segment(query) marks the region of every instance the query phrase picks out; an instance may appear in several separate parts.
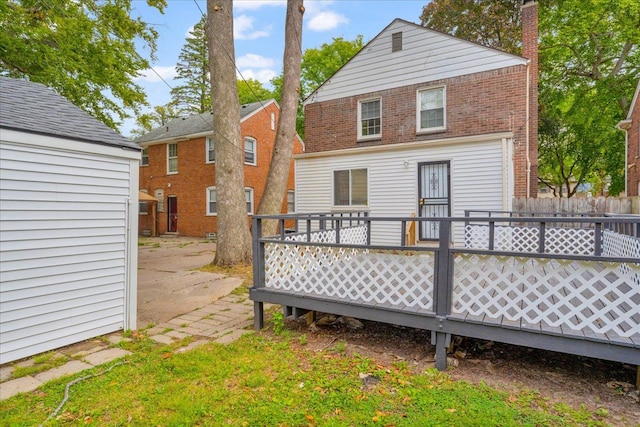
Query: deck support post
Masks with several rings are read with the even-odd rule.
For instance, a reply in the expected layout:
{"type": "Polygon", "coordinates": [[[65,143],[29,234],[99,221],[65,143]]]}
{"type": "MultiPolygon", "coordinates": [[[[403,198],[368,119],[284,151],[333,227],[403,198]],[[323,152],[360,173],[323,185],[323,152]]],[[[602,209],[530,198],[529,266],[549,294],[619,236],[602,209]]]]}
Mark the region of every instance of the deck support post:
{"type": "Polygon", "coordinates": [[[640,389],[640,365],[638,365],[637,368],[636,386],[637,389],[640,389]]]}
{"type": "Polygon", "coordinates": [[[435,332],[436,338],[436,355],[435,353],[436,368],[440,371],[445,371],[447,367],[447,341],[450,341],[450,334],[445,333],[441,332],[435,332]]]}
{"type": "Polygon", "coordinates": [[[263,302],[259,302],[257,301],[255,302],[254,303],[254,329],[257,330],[261,330],[264,326],[264,311],[263,302]]]}

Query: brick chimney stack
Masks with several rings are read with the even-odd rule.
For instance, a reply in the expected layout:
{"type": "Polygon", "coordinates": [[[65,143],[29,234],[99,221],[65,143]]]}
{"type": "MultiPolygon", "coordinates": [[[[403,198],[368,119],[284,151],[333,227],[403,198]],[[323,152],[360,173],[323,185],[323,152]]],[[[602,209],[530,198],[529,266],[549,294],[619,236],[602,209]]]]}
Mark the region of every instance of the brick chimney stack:
{"type": "Polygon", "coordinates": [[[530,60],[528,84],[529,82],[528,105],[528,149],[529,189],[530,197],[536,197],[538,190],[538,82],[538,2],[535,0],[523,0],[521,13],[522,33],[522,56],[530,60]]]}

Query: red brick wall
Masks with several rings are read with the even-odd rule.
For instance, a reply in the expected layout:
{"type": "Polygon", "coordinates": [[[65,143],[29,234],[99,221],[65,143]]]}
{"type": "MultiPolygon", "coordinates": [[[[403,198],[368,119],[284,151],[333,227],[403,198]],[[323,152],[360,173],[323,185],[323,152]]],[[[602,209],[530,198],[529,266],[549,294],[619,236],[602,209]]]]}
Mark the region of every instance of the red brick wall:
{"type": "MultiPolygon", "coordinates": [[[[204,237],[207,232],[217,232],[217,216],[206,216],[207,187],[215,186],[215,163],[206,164],[205,137],[178,142],[178,174],[167,175],[167,143],[148,146],[149,158],[149,165],[140,167],[140,188],[146,190],[153,196],[156,189],[164,189],[164,212],[158,212],[157,224],[159,235],[167,232],[167,196],[176,196],[178,207],[178,233],[185,236],[204,237]]],[[[242,137],[251,137],[257,140],[257,166],[244,164],[245,186],[254,189],[254,212],[258,206],[263,193],[276,134],[276,130],[271,130],[270,113],[276,113],[276,121],[280,112],[274,104],[269,104],[265,111],[259,111],[244,121],[241,126],[242,137]]],[[[151,215],[139,215],[139,230],[151,229],[150,219],[151,215]]],[[[294,170],[292,161],[287,189],[294,190],[294,170]]],[[[301,141],[296,138],[294,154],[303,153],[301,141]]],[[[283,212],[286,212],[286,195],[283,201],[283,212]]],[[[248,222],[252,217],[248,216],[248,222]]]]}
{"type": "MultiPolygon", "coordinates": [[[[513,132],[515,144],[514,152],[515,162],[515,196],[526,196],[526,78],[527,70],[525,66],[515,66],[486,72],[472,74],[393,89],[363,94],[359,96],[309,104],[305,108],[305,140],[307,153],[367,146],[382,145],[502,132],[513,132]],[[446,84],[446,131],[423,134],[416,134],[416,91],[419,89],[446,84]],[[382,100],[382,138],[373,141],[357,142],[357,100],[380,96],[382,100]]],[[[534,156],[534,146],[529,153],[534,156]]]]}

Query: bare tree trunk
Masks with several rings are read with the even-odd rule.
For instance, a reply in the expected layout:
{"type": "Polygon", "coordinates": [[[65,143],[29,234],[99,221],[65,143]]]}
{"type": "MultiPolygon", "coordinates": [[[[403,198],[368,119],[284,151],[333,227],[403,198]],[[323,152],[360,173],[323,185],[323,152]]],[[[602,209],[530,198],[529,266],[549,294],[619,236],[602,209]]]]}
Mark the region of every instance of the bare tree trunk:
{"type": "MultiPolygon", "coordinates": [[[[285,33],[285,46],[283,58],[283,84],[280,107],[281,107],[273,153],[263,195],[258,210],[258,214],[277,214],[281,212],[284,197],[285,197],[296,132],[296,125],[297,109],[300,96],[301,46],[302,25],[304,9],[303,0],[287,0],[287,5],[285,33]]],[[[277,221],[265,221],[263,225],[263,235],[271,235],[276,233],[277,221]]]]}
{"type": "Polygon", "coordinates": [[[217,202],[217,225],[218,241],[214,264],[219,265],[249,264],[251,260],[251,238],[248,225],[244,189],[243,147],[240,124],[240,110],[237,90],[233,33],[233,19],[232,0],[207,0],[207,38],[212,87],[212,97],[215,101],[212,106],[215,148],[216,152],[215,178],[217,202]]]}

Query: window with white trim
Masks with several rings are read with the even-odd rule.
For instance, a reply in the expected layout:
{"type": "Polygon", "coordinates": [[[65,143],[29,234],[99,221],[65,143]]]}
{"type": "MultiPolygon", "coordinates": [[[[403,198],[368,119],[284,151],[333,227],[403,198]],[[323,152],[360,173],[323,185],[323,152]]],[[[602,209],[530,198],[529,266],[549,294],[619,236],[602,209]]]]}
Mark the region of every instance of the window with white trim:
{"type": "Polygon", "coordinates": [[[216,187],[208,187],[206,190],[207,202],[206,200],[207,206],[206,214],[209,215],[217,215],[217,198],[216,187]]]}
{"type": "Polygon", "coordinates": [[[149,164],[149,157],[148,148],[144,148],[142,149],[141,158],[141,166],[148,166],[149,164]]]}
{"type": "Polygon", "coordinates": [[[214,143],[213,138],[207,136],[206,141],[206,163],[214,163],[215,161],[215,156],[214,143]]]}
{"type": "Polygon", "coordinates": [[[417,132],[444,130],[446,127],[446,91],[444,86],[420,90],[417,93],[417,132]]]}
{"type": "Polygon", "coordinates": [[[244,137],[244,162],[248,164],[256,165],[256,149],[257,143],[255,139],[250,137],[244,137]]]}
{"type": "Polygon", "coordinates": [[[368,206],[368,169],[348,169],[346,170],[334,170],[334,206],[368,206]]]}
{"type": "Polygon", "coordinates": [[[287,193],[287,213],[294,213],[295,211],[295,194],[294,190],[289,190],[287,193]]]}
{"type": "MultiPolygon", "coordinates": [[[[207,201],[206,199],[207,208],[206,215],[217,215],[217,196],[216,187],[208,187],[206,190],[207,201]]],[[[244,191],[247,214],[252,215],[254,207],[254,193],[253,188],[245,187],[244,191]]]]}
{"type": "Polygon", "coordinates": [[[167,146],[167,174],[174,174],[178,173],[178,156],[177,143],[168,143],[167,146]]]}
{"type": "Polygon", "coordinates": [[[381,135],[381,98],[358,101],[358,139],[362,139],[379,138],[381,135]]]}
{"type": "Polygon", "coordinates": [[[245,193],[245,198],[247,209],[247,214],[252,215],[254,211],[254,193],[252,188],[247,187],[244,189],[245,193]]]}

